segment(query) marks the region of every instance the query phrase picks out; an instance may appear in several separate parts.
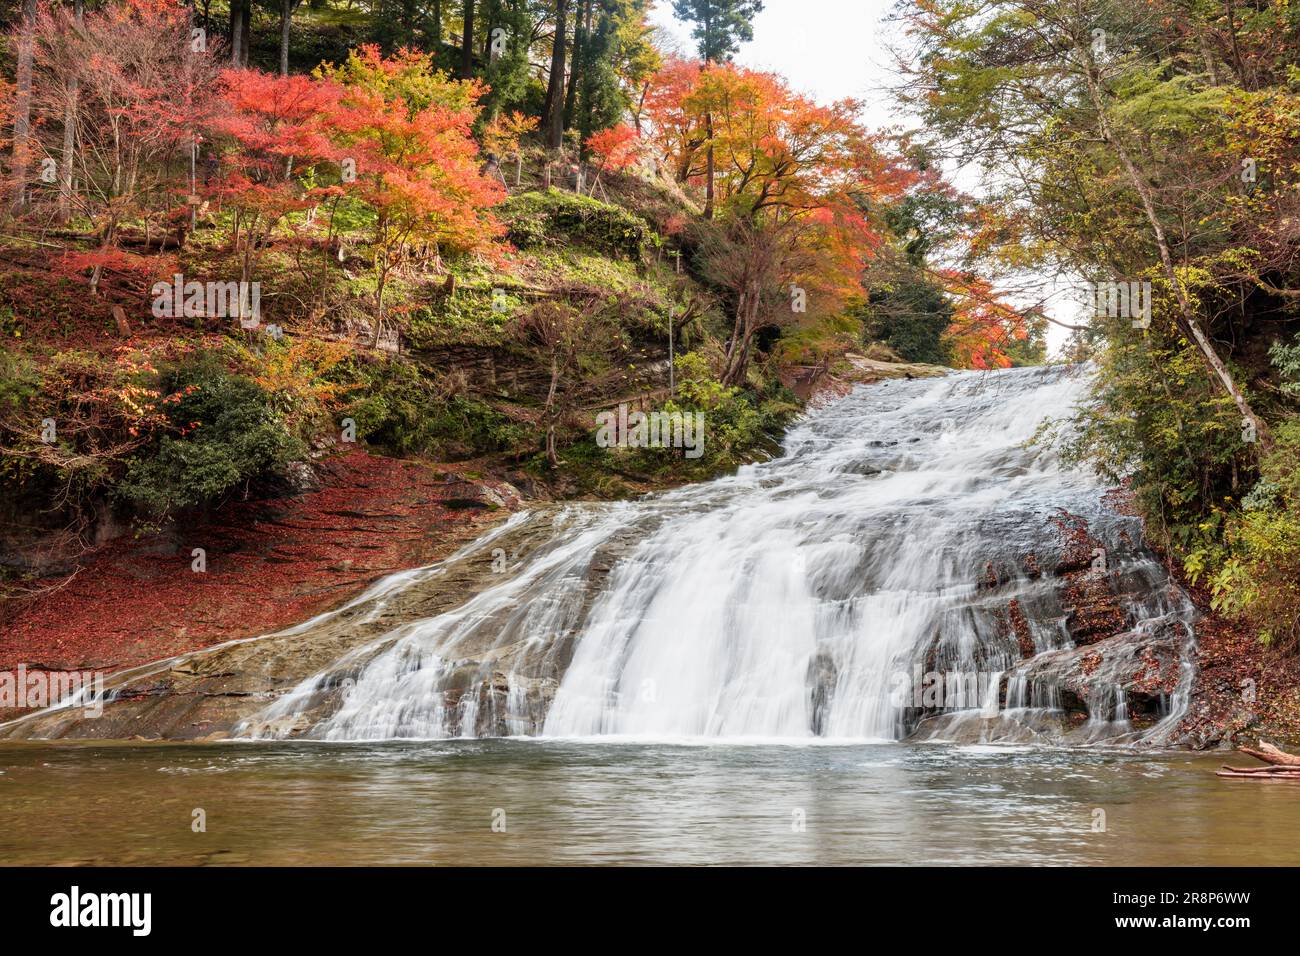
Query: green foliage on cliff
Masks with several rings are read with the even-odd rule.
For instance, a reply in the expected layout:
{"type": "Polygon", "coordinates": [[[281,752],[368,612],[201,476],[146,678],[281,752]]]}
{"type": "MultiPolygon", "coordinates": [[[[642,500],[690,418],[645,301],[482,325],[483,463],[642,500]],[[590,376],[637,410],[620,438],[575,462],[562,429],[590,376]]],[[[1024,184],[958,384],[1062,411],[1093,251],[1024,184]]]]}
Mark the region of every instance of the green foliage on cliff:
{"type": "Polygon", "coordinates": [[[724,385],[719,379],[714,365],[708,356],[699,352],[691,352],[677,358],[677,395],[651,410],[669,416],[690,415],[703,426],[694,437],[696,447],[608,448],[605,453],[632,471],[654,477],[705,478],[771,454],[779,448],[779,434],[801,407],[792,393],[775,383],[765,383],[758,390],[724,385]]]}
{"type": "Polygon", "coordinates": [[[230,374],[211,358],[201,358],[166,369],[159,380],[162,392],[175,398],[164,405],[167,420],[156,442],[137,451],[128,461],[125,474],[114,490],[117,496],[151,519],[162,518],[181,509],[218,502],[227,493],[247,489],[251,482],[282,474],[292,461],[303,459],[306,449],[274,407],[272,395],[250,379],[230,374]]]}
{"type": "Polygon", "coordinates": [[[645,219],[621,207],[589,197],[553,188],[545,191],[523,193],[509,198],[498,208],[498,214],[507,227],[509,240],[523,249],[579,244],[607,254],[634,259],[640,258],[646,248],[660,241],[645,219]]]}
{"type": "Polygon", "coordinates": [[[358,437],[397,455],[422,455],[437,460],[454,460],[509,449],[527,440],[527,432],[482,401],[465,394],[449,394],[439,390],[439,383],[412,363],[389,362],[365,367],[359,374],[365,386],[357,399],[339,413],[356,421],[358,437]]]}

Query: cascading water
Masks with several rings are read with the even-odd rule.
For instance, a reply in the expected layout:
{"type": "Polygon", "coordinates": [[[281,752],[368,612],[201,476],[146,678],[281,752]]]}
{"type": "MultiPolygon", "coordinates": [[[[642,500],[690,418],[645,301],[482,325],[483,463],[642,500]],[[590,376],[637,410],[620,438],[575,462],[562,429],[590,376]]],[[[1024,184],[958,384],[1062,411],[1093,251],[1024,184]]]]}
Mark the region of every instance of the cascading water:
{"type": "Polygon", "coordinates": [[[295,735],[333,740],[505,735],[809,739],[924,738],[1031,739],[1047,734],[1088,741],[1136,739],[1129,694],[1164,680],[1163,707],[1148,708],[1146,737],[1169,734],[1187,703],[1192,607],[1141,543],[1140,524],[1107,505],[1104,488],[1085,471],[1064,468],[1051,448],[1027,444],[1045,419],[1070,419],[1087,388],[1080,368],[1046,367],[867,385],[791,429],[783,456],[717,480],[629,503],[577,505],[516,520],[550,523],[544,542],[519,560],[503,552],[492,556],[502,579],[451,612],[403,622],[282,697],[236,733],[256,737],[295,735]],[[1112,618],[1095,647],[1080,646],[1101,632],[1078,625],[1087,615],[1071,594],[1104,591],[1112,618]],[[1067,699],[1078,703],[1076,726],[1063,719],[1067,699]]]}

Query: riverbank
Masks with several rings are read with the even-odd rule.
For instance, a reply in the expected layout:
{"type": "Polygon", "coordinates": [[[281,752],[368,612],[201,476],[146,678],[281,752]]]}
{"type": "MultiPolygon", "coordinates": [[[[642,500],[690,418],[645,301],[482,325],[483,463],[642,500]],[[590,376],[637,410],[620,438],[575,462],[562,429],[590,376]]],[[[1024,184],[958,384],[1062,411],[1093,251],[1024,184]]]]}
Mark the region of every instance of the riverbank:
{"type": "Polygon", "coordinates": [[[1180,576],[1180,582],[1201,613],[1197,626],[1196,676],[1189,711],[1182,725],[1183,732],[1202,747],[1226,747],[1237,742],[1255,742],[1263,738],[1294,749],[1300,739],[1300,659],[1264,645],[1249,624],[1224,618],[1210,607],[1210,596],[1180,576]]]}
{"type": "Polygon", "coordinates": [[[30,582],[30,595],[13,597],[1,607],[0,669],[115,671],[224,642],[278,630],[339,605],[358,594],[380,576],[440,559],[508,514],[521,500],[514,487],[463,468],[383,457],[355,447],[316,463],[316,488],[273,500],[227,502],[198,525],[138,537],[124,534],[84,558],[75,574],[30,582]]]}

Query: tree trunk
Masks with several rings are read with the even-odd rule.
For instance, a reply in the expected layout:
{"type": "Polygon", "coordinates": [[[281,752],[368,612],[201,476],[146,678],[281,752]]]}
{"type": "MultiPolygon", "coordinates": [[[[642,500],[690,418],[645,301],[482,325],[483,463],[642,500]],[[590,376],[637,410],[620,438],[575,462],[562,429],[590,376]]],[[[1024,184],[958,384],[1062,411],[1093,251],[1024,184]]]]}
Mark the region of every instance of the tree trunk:
{"type": "Polygon", "coordinates": [[[499,24],[499,19],[501,12],[499,0],[484,0],[484,5],[480,7],[480,20],[483,27],[481,43],[480,56],[484,64],[492,63],[492,53],[493,31],[499,24]]]}
{"type": "Polygon", "coordinates": [[[280,76],[288,76],[289,70],[289,53],[292,15],[300,0],[281,0],[280,68],[280,76]]]}
{"type": "Polygon", "coordinates": [[[1258,750],[1243,746],[1238,746],[1238,750],[1265,762],[1267,766],[1243,768],[1225,765],[1217,772],[1217,776],[1253,779],[1273,779],[1300,780],[1300,756],[1289,754],[1270,744],[1261,740],[1258,750]]]}
{"type": "Polygon", "coordinates": [[[12,148],[14,180],[12,203],[14,213],[18,214],[25,208],[30,166],[31,138],[31,112],[34,42],[33,36],[34,22],[37,12],[37,0],[23,0],[23,24],[17,46],[16,82],[12,148]]]}
{"type": "Polygon", "coordinates": [[[1237,30],[1234,0],[1226,0],[1226,23],[1229,33],[1233,58],[1234,71],[1241,86],[1248,90],[1253,89],[1254,85],[1247,77],[1241,54],[1237,30]]]}
{"type": "Polygon", "coordinates": [[[1264,761],[1269,764],[1300,768],[1300,756],[1293,755],[1283,751],[1271,744],[1261,740],[1258,750],[1242,746],[1237,747],[1242,752],[1264,761]]]}
{"type": "Polygon", "coordinates": [[[242,0],[241,18],[242,22],[240,64],[244,67],[248,67],[250,63],[251,29],[252,0],[242,0]]]}
{"type": "Polygon", "coordinates": [[[756,282],[748,279],[741,288],[736,307],[736,317],[726,353],[722,380],[723,384],[732,385],[743,382],[748,362],[748,354],[761,303],[761,291],[756,282]]]}
{"type": "Polygon", "coordinates": [[[643,134],[642,119],[646,99],[651,85],[649,81],[643,84],[635,109],[633,113],[634,125],[636,132],[639,138],[643,134]]]}
{"type": "Polygon", "coordinates": [[[706,153],[706,200],[703,214],[705,219],[712,219],[714,215],[715,175],[715,158],[713,142],[713,120],[711,112],[706,114],[706,133],[709,140],[706,153]]]}
{"type": "Polygon", "coordinates": [[[582,6],[576,11],[573,44],[568,85],[565,97],[564,114],[564,125],[566,129],[572,127],[578,89],[581,76],[585,71],[591,32],[591,0],[582,0],[582,6]]]}
{"type": "MultiPolygon", "coordinates": [[[[706,151],[706,200],[703,214],[705,219],[710,221],[714,216],[715,177],[716,167],[713,140],[714,134],[713,117],[710,110],[706,115],[706,135],[708,141],[706,151]]],[[[707,69],[710,63],[710,52],[706,47],[704,54],[705,68],[707,69]]]]}
{"type": "Polygon", "coordinates": [[[384,320],[384,296],[387,274],[386,270],[379,274],[376,290],[376,303],[375,322],[371,344],[372,349],[377,348],[380,342],[384,320]]]}
{"type": "Polygon", "coordinates": [[[436,58],[440,54],[442,43],[442,32],[443,28],[442,13],[442,5],[441,0],[433,0],[432,11],[432,50],[436,58]]]}
{"type": "MultiPolygon", "coordinates": [[[[67,223],[71,216],[71,207],[73,194],[75,137],[79,91],[79,79],[75,75],[69,79],[67,94],[68,98],[65,108],[57,222],[67,223]]],[[[74,0],[74,15],[78,25],[84,20],[84,0],[74,0]]]]}
{"type": "Polygon", "coordinates": [[[556,0],[556,22],[551,63],[544,111],[545,121],[546,145],[552,149],[559,149],[563,142],[563,108],[566,46],[567,0],[556,0]]]}
{"type": "Polygon", "coordinates": [[[231,0],[230,11],[230,38],[231,60],[233,66],[237,67],[241,65],[240,60],[242,48],[243,19],[242,14],[242,3],[249,0],[231,0]]]}
{"type": "Polygon", "coordinates": [[[1093,60],[1087,59],[1086,78],[1091,100],[1098,115],[1099,127],[1103,140],[1112,146],[1141,202],[1157,246],[1164,274],[1174,291],[1184,324],[1200,351],[1212,375],[1216,377],[1243,417],[1253,428],[1261,451],[1267,451],[1271,446],[1270,434],[1265,423],[1254,411],[1198,322],[1190,300],[1176,272],[1164,229],[1156,211],[1152,188],[1137,168],[1128,151],[1112,129],[1106,115],[1093,60]]]}
{"type": "Polygon", "coordinates": [[[472,78],[473,68],[473,37],[475,0],[464,0],[464,14],[460,74],[461,78],[466,79],[472,78]]]}
{"type": "Polygon", "coordinates": [[[556,447],[554,407],[560,374],[557,360],[553,354],[551,364],[551,380],[544,410],[547,422],[546,447],[547,463],[552,467],[559,466],[559,461],[556,447]]]}
{"type": "Polygon", "coordinates": [[[414,46],[416,0],[401,0],[402,24],[404,42],[409,46],[414,46]]]}
{"type": "Polygon", "coordinates": [[[67,92],[68,101],[65,105],[57,219],[60,224],[66,224],[71,217],[71,207],[74,172],[73,171],[77,109],[77,101],[79,89],[79,81],[74,77],[69,80],[67,92]]]}

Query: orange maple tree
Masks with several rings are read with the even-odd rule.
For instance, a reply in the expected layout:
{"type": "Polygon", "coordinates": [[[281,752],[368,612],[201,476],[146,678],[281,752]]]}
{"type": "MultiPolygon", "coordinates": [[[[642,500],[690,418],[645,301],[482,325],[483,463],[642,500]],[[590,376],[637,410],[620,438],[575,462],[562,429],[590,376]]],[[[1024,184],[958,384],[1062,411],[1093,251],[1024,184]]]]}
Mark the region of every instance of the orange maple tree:
{"type": "Polygon", "coordinates": [[[212,133],[230,143],[223,162],[223,174],[209,186],[208,193],[232,213],[230,221],[232,244],[240,260],[241,281],[249,282],[277,227],[293,212],[307,209],[318,201],[321,190],[306,188],[297,174],[337,156],[337,150],[328,137],[323,118],[340,93],[334,83],[302,75],[278,76],[251,69],[228,69],[220,76],[222,108],[212,125],[212,133]]]}
{"type": "Polygon", "coordinates": [[[645,100],[654,142],[680,182],[700,184],[706,148],[711,147],[716,167],[714,184],[719,225],[703,244],[705,272],[734,295],[734,321],[722,378],[732,384],[743,380],[756,334],[763,328],[839,311],[851,296],[863,294],[860,273],[880,242],[880,228],[868,212],[902,194],[915,176],[888,157],[858,119],[862,104],[848,99],[823,106],[791,89],[779,76],[726,63],[702,64],[670,59],[659,72],[645,100]]]}
{"type": "Polygon", "coordinates": [[[515,160],[515,186],[521,185],[523,162],[523,138],[538,128],[539,121],[537,117],[532,117],[515,111],[502,113],[495,116],[485,125],[482,135],[483,148],[487,153],[500,159],[507,156],[513,156],[515,160]]]}
{"type": "Polygon", "coordinates": [[[596,175],[592,181],[591,191],[595,190],[602,174],[607,170],[622,170],[628,168],[638,160],[641,147],[640,137],[632,127],[626,124],[618,124],[593,134],[585,141],[585,148],[596,163],[596,175]]]}
{"type": "Polygon", "coordinates": [[[465,252],[488,251],[504,231],[489,209],[505,196],[505,187],[481,174],[478,147],[470,133],[484,89],[480,82],[453,80],[434,68],[431,55],[406,48],[388,57],[372,44],[352,51],[344,65],[325,64],[315,75],[338,86],[341,92],[325,119],[337,146],[355,173],[355,180],[344,187],[376,211],[372,240],[376,281],[374,339],[377,344],[384,320],[384,293],[395,270],[405,262],[416,245],[432,247],[435,258],[442,249],[465,252]]]}
{"type": "Polygon", "coordinates": [[[1028,340],[1030,316],[1002,300],[987,280],[951,271],[941,273],[953,306],[952,319],[944,337],[954,365],[963,368],[985,369],[1010,367],[1013,363],[1006,351],[1013,342],[1028,340]]]}

